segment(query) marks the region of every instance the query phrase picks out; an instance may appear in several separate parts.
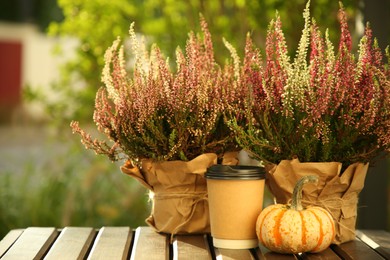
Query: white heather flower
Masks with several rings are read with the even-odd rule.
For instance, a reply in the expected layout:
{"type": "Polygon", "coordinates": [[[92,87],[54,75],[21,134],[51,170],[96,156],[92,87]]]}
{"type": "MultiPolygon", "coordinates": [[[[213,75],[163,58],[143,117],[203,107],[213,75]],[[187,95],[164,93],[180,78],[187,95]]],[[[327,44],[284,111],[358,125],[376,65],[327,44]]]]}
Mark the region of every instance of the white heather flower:
{"type": "Polygon", "coordinates": [[[224,38],[223,37],[223,42],[226,47],[229,51],[233,59],[234,67],[234,73],[235,77],[237,80],[238,82],[240,79],[240,59],[235,48],[224,38]]]}
{"type": "Polygon", "coordinates": [[[108,97],[112,100],[113,100],[114,104],[119,104],[120,98],[118,91],[115,87],[111,72],[111,68],[113,60],[114,54],[116,53],[121,40],[120,40],[119,36],[113,43],[112,46],[107,49],[104,56],[105,64],[105,65],[102,72],[102,81],[105,85],[108,93],[108,97]]]}

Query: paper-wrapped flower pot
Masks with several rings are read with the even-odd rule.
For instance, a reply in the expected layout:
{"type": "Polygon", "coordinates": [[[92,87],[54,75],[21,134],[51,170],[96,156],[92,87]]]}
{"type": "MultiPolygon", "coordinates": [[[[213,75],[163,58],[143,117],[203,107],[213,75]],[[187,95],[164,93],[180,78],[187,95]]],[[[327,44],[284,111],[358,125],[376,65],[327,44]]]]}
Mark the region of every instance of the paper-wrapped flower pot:
{"type": "Polygon", "coordinates": [[[307,175],[315,175],[320,176],[316,187],[310,185],[303,188],[303,194],[302,203],[305,207],[309,205],[322,207],[328,210],[334,219],[336,231],[336,235],[333,241],[334,244],[340,244],[355,239],[355,229],[357,214],[358,195],[363,188],[366,175],[368,168],[368,164],[358,163],[351,164],[342,172],[342,164],[337,162],[310,162],[302,163],[298,159],[284,160],[277,165],[267,165],[267,185],[272,193],[275,197],[277,203],[284,204],[288,203],[291,199],[294,187],[298,180],[307,175]]]}
{"type": "MultiPolygon", "coordinates": [[[[206,180],[204,177],[207,168],[217,163],[217,155],[212,153],[206,153],[199,156],[190,161],[156,161],[149,159],[145,159],[141,161],[141,166],[137,167],[133,165],[128,160],[121,168],[122,172],[135,178],[150,191],[152,202],[152,210],[150,216],[146,219],[146,223],[158,232],[173,234],[198,234],[210,232],[209,208],[208,205],[206,180]]],[[[234,165],[238,164],[237,153],[229,153],[224,156],[223,164],[234,165]]]]}

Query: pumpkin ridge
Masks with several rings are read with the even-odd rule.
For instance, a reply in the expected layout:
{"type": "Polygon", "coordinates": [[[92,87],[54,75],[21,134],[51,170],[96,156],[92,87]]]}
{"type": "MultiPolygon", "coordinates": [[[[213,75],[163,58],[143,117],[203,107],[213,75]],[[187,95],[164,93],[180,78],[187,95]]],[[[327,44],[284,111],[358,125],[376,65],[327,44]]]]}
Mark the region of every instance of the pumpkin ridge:
{"type": "Polygon", "coordinates": [[[301,217],[302,231],[302,243],[303,247],[305,247],[307,242],[306,239],[306,224],[303,216],[303,212],[300,211],[299,213],[301,217]]]}
{"type": "Polygon", "coordinates": [[[323,241],[324,236],[323,231],[323,224],[321,219],[316,213],[311,210],[307,210],[310,211],[314,215],[316,219],[319,223],[319,227],[320,231],[319,237],[316,247],[310,251],[316,251],[321,245],[323,241]]]}
{"type": "Polygon", "coordinates": [[[282,243],[282,237],[279,229],[280,227],[281,220],[284,215],[286,211],[286,209],[285,208],[281,208],[281,212],[275,217],[275,223],[273,231],[273,233],[275,241],[275,246],[280,246],[282,243]]]}
{"type": "Polygon", "coordinates": [[[324,213],[327,217],[328,218],[332,228],[332,241],[335,235],[335,226],[333,218],[330,213],[326,210],[320,207],[315,207],[317,208],[323,212],[324,212],[324,213]]]}
{"type": "Polygon", "coordinates": [[[261,243],[264,244],[264,238],[263,240],[262,230],[265,219],[267,219],[269,214],[274,210],[269,210],[266,215],[265,215],[261,221],[259,231],[260,236],[259,234],[258,238],[259,237],[261,243]]]}

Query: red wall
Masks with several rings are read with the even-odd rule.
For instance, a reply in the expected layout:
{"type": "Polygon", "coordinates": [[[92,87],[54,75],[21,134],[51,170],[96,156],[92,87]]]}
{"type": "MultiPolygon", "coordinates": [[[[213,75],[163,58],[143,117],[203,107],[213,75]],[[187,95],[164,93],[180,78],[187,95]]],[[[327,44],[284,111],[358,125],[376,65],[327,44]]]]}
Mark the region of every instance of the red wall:
{"type": "Polygon", "coordinates": [[[19,42],[8,42],[0,40],[0,109],[10,109],[17,105],[21,100],[22,69],[22,44],[19,42]]]}

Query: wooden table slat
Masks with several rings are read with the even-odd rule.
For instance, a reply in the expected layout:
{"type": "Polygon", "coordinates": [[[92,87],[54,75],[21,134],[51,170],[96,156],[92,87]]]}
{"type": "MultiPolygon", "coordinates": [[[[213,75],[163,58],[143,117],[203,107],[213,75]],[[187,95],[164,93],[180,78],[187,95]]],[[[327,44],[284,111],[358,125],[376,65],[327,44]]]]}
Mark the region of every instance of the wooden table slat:
{"type": "Polygon", "coordinates": [[[195,255],[197,260],[201,260],[203,259],[208,260],[212,258],[206,235],[185,235],[183,236],[176,236],[173,243],[173,259],[187,260],[194,259],[195,255]]]}
{"type": "Polygon", "coordinates": [[[281,254],[274,252],[271,251],[265,247],[261,244],[259,244],[259,248],[256,249],[255,252],[257,255],[259,259],[274,260],[293,260],[298,259],[295,255],[289,254],[281,254]]]}
{"type": "Polygon", "coordinates": [[[2,258],[2,260],[9,259],[41,259],[47,251],[56,238],[58,233],[56,229],[52,227],[39,228],[37,227],[29,227],[23,232],[17,240],[2,258]]]}
{"type": "Polygon", "coordinates": [[[308,260],[330,260],[343,259],[338,256],[336,252],[335,252],[330,248],[328,248],[323,251],[319,253],[305,253],[300,257],[308,260]]]}
{"type": "Polygon", "coordinates": [[[356,232],[356,236],[365,243],[378,253],[383,257],[387,259],[390,259],[390,233],[383,230],[366,230],[362,231],[358,230],[356,232]]]}
{"type": "Polygon", "coordinates": [[[24,229],[14,229],[16,230],[11,230],[0,242],[0,257],[2,257],[5,253],[13,244],[19,237],[19,236],[23,233],[24,229]]]}
{"type": "Polygon", "coordinates": [[[217,258],[217,259],[230,260],[234,260],[238,259],[243,260],[253,260],[255,259],[250,250],[248,249],[229,249],[219,248],[215,248],[215,254],[217,258]]]}
{"type": "Polygon", "coordinates": [[[132,241],[132,230],[128,227],[102,227],[99,232],[96,238],[93,246],[89,255],[88,260],[107,259],[127,259],[130,249],[130,245],[132,241]]]}
{"type": "Polygon", "coordinates": [[[337,245],[331,245],[331,248],[339,255],[343,258],[348,260],[349,259],[363,259],[376,260],[380,260],[385,259],[382,257],[367,245],[361,241],[356,239],[355,240],[347,242],[344,243],[336,246],[337,245]]]}
{"type": "Polygon", "coordinates": [[[148,227],[138,227],[135,232],[134,242],[133,247],[131,254],[131,260],[145,259],[152,260],[169,259],[169,253],[170,249],[169,240],[169,236],[157,233],[152,228],[148,227]]]}
{"type": "Polygon", "coordinates": [[[382,230],[357,230],[356,233],[358,238],[359,236],[359,239],[362,235],[363,234],[367,236],[373,240],[382,247],[388,249],[386,250],[390,250],[390,232],[389,232],[382,230]]]}
{"type": "Polygon", "coordinates": [[[61,232],[59,236],[49,251],[44,260],[58,260],[65,259],[63,260],[72,259],[84,259],[86,255],[88,250],[91,246],[96,233],[95,229],[88,227],[65,227],[61,232]]]}

